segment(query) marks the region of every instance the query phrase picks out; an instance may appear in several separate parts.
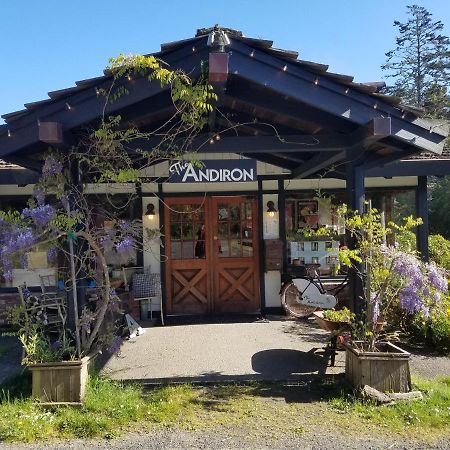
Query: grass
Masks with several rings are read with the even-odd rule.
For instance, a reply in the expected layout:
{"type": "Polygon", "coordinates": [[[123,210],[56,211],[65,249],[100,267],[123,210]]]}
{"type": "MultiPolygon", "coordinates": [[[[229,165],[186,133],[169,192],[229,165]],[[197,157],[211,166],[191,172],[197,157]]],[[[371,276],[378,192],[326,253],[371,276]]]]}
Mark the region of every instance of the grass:
{"type": "Polygon", "coordinates": [[[301,435],[309,431],[332,432],[348,429],[355,433],[372,431],[376,433],[401,432],[408,434],[440,436],[447,431],[450,420],[450,377],[433,381],[415,380],[416,385],[425,395],[424,401],[413,401],[378,407],[355,397],[349,389],[339,382],[324,381],[297,386],[283,386],[258,384],[242,385],[222,385],[202,388],[185,385],[159,387],[144,393],[139,385],[126,385],[96,376],[90,378],[85,404],[79,408],[65,407],[45,409],[33,403],[29,396],[30,374],[25,372],[0,387],[0,441],[18,441],[27,442],[57,438],[115,437],[127,430],[148,429],[159,427],[190,430],[209,429],[226,430],[228,434],[240,432],[247,437],[271,436],[275,439],[286,434],[301,435]]]}
{"type": "Polygon", "coordinates": [[[370,402],[361,400],[350,393],[345,393],[329,401],[332,408],[357,420],[362,420],[369,423],[386,426],[392,431],[401,432],[406,430],[421,433],[431,433],[442,430],[449,430],[450,418],[450,377],[443,377],[435,380],[425,380],[417,379],[413,380],[414,388],[420,390],[424,395],[424,399],[420,401],[405,401],[386,406],[377,406],[370,402]]]}

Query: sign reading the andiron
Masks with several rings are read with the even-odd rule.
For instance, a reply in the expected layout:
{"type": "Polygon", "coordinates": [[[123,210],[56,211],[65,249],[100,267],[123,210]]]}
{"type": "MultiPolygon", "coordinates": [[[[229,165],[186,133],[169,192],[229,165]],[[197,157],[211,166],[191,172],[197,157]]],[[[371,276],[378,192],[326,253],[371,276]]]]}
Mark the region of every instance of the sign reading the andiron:
{"type": "Polygon", "coordinates": [[[228,160],[212,160],[200,161],[193,163],[186,161],[172,161],[169,166],[169,177],[168,182],[175,183],[194,183],[217,182],[249,182],[257,180],[256,161],[248,159],[232,159],[228,160]]]}

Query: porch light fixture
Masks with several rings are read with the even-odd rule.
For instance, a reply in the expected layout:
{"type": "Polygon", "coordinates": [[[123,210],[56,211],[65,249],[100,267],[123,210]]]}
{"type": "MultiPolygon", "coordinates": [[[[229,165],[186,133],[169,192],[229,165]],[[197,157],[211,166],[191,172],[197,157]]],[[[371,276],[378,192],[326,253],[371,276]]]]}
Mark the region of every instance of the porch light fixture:
{"type": "Polygon", "coordinates": [[[270,217],[274,217],[274,216],[277,211],[274,205],[274,202],[272,201],[268,201],[267,204],[267,212],[269,216],[270,217]]]}
{"type": "Polygon", "coordinates": [[[155,206],[151,203],[150,202],[147,206],[146,216],[152,221],[155,216],[155,206]]]}

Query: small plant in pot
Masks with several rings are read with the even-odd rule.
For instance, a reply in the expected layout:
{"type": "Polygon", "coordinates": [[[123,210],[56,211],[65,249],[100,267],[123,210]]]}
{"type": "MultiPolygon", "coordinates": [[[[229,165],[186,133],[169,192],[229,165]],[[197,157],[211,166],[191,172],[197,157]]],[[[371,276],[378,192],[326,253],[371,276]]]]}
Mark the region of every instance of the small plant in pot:
{"type": "Polygon", "coordinates": [[[357,212],[347,212],[345,206],[341,210],[346,216],[346,227],[353,240],[353,247],[340,250],[340,259],[342,263],[352,268],[361,282],[363,300],[366,308],[357,320],[352,341],[347,344],[346,359],[346,378],[356,386],[369,385],[381,391],[407,392],[410,388],[409,354],[390,342],[380,339],[384,321],[389,326],[390,316],[400,309],[410,314],[422,313],[425,317],[442,302],[448,289],[448,284],[445,272],[434,263],[424,263],[415,251],[402,251],[394,245],[387,245],[387,236],[413,228],[422,224],[420,219],[406,218],[401,226],[390,222],[387,227],[383,226],[379,212],[375,209],[369,209],[364,215],[357,212]]]}

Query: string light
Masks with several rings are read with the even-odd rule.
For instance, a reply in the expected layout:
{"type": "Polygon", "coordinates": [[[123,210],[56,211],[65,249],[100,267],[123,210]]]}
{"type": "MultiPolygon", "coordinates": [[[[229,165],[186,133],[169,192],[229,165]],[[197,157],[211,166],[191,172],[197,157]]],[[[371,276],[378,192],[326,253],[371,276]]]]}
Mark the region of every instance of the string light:
{"type": "Polygon", "coordinates": [[[284,65],[283,69],[281,70],[286,71],[287,71],[287,65],[284,65]]]}
{"type": "Polygon", "coordinates": [[[210,144],[214,144],[214,138],[211,138],[209,141],[210,144]]]}
{"type": "Polygon", "coordinates": [[[132,79],[132,78],[130,74],[128,72],[127,77],[127,78],[130,82],[132,79]]]}
{"type": "Polygon", "coordinates": [[[374,109],[377,109],[378,105],[376,102],[373,106],[374,109]]]}
{"type": "Polygon", "coordinates": [[[316,78],[314,81],[314,83],[316,86],[319,85],[319,78],[316,78]]]}
{"type": "Polygon", "coordinates": [[[255,52],[253,49],[250,54],[251,57],[254,57],[255,53],[255,52]]]}
{"type": "Polygon", "coordinates": [[[195,52],[196,50],[195,46],[192,47],[192,52],[195,52]]]}
{"type": "Polygon", "coordinates": [[[403,109],[402,112],[401,118],[404,119],[406,117],[406,113],[403,109]]]}
{"type": "Polygon", "coordinates": [[[11,137],[11,132],[8,128],[7,135],[9,137],[11,137]]]}
{"type": "Polygon", "coordinates": [[[96,95],[99,96],[100,94],[100,90],[97,88],[95,88],[96,95]]]}
{"type": "Polygon", "coordinates": [[[71,105],[67,102],[66,103],[67,110],[71,110],[72,109],[71,105]]]}
{"type": "Polygon", "coordinates": [[[349,92],[349,88],[346,88],[345,93],[346,94],[350,93],[349,92]]]}
{"type": "Polygon", "coordinates": [[[216,141],[219,141],[221,138],[219,134],[218,133],[215,137],[216,141]]]}

